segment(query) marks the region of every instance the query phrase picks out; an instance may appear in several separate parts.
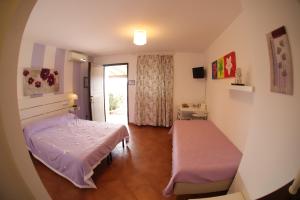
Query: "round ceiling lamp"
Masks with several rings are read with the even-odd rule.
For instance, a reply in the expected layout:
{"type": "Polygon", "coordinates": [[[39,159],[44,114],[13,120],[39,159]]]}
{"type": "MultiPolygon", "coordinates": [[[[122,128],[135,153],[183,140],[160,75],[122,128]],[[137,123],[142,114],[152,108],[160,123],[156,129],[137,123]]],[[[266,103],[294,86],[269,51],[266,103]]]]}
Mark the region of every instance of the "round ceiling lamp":
{"type": "Polygon", "coordinates": [[[140,30],[135,30],[134,33],[133,43],[136,45],[144,45],[148,42],[147,41],[146,31],[140,30]]]}

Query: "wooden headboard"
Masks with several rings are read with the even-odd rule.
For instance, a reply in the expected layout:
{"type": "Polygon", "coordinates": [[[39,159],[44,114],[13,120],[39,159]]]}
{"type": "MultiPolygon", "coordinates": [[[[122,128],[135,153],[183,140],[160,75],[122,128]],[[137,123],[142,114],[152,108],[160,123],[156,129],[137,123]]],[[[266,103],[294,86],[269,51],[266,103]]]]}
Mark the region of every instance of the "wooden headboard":
{"type": "Polygon", "coordinates": [[[69,98],[69,94],[48,94],[40,97],[33,98],[29,97],[24,97],[18,100],[20,117],[22,126],[23,126],[27,123],[37,120],[60,114],[65,113],[66,113],[72,110],[73,101],[69,98]]]}

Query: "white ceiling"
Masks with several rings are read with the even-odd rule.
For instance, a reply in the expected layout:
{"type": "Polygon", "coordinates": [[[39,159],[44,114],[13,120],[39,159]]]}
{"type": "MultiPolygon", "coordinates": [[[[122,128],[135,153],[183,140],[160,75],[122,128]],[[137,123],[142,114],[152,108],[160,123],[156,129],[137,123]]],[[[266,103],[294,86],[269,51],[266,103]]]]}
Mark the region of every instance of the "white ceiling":
{"type": "Polygon", "coordinates": [[[38,1],[31,14],[24,33],[25,38],[30,38],[35,41],[68,49],[81,51],[93,55],[105,55],[130,53],[171,52],[179,51],[184,52],[201,52],[207,48],[209,44],[219,36],[224,30],[238,15],[241,11],[241,0],[132,0],[38,0],[38,1]],[[132,42],[133,29],[146,29],[148,36],[148,43],[144,46],[135,46],[132,42]]]}

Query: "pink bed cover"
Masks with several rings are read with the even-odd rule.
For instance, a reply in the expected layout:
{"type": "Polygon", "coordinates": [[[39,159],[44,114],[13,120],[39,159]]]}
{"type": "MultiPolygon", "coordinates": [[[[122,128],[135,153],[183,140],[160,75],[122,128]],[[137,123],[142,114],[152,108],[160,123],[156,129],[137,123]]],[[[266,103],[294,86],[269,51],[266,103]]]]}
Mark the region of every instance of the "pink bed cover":
{"type": "Polygon", "coordinates": [[[166,197],[173,193],[174,184],[177,182],[194,183],[205,183],[230,179],[234,177],[238,168],[242,154],[212,122],[205,120],[177,120],[170,131],[173,135],[172,169],[172,175],[170,180],[163,193],[166,197]]]}
{"type": "Polygon", "coordinates": [[[91,177],[93,174],[93,170],[115,147],[123,139],[129,137],[127,129],[124,125],[110,124],[77,119],[71,116],[64,116],[48,119],[25,127],[24,132],[26,142],[29,149],[33,155],[51,169],[67,179],[79,188],[96,188],[96,187],[91,177]]]}

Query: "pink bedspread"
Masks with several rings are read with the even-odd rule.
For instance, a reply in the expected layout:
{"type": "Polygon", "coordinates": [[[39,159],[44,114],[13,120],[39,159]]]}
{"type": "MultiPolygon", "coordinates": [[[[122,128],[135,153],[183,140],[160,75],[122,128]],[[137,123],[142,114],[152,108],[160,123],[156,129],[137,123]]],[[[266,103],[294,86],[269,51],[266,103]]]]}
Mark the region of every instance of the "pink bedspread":
{"type": "Polygon", "coordinates": [[[174,185],[176,182],[195,183],[205,183],[230,179],[234,177],[238,168],[242,154],[212,122],[205,120],[177,120],[170,131],[173,135],[172,174],[171,178],[163,193],[167,196],[172,194],[174,185]]]}
{"type": "Polygon", "coordinates": [[[96,187],[91,177],[93,174],[93,170],[114,148],[118,143],[129,136],[127,129],[124,125],[119,125],[76,119],[71,116],[62,116],[48,119],[25,127],[24,134],[27,145],[32,154],[51,169],[62,176],[66,178],[78,187],[83,188],[96,188],[96,187]]]}

